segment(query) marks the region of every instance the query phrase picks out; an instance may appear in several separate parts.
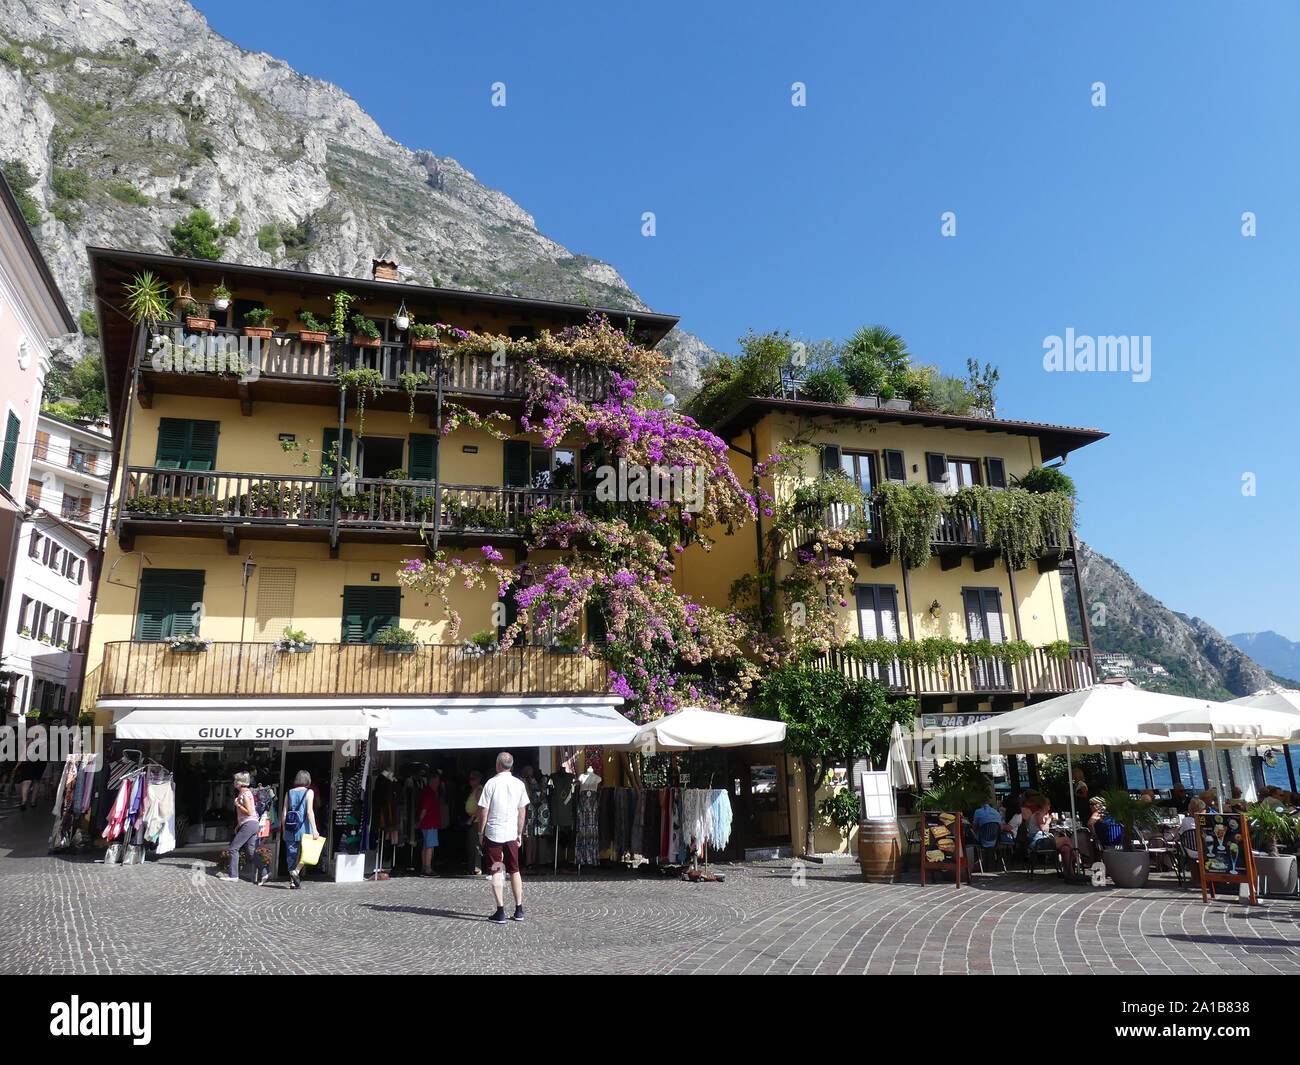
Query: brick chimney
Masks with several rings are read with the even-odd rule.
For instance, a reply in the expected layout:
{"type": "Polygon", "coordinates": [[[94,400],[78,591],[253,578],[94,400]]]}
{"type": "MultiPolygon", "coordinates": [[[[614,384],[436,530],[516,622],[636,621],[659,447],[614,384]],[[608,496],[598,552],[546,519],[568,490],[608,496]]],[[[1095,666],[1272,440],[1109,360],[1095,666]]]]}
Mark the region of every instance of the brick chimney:
{"type": "Polygon", "coordinates": [[[397,261],[389,256],[387,250],[382,257],[372,259],[372,279],[379,280],[398,281],[399,277],[397,261]]]}

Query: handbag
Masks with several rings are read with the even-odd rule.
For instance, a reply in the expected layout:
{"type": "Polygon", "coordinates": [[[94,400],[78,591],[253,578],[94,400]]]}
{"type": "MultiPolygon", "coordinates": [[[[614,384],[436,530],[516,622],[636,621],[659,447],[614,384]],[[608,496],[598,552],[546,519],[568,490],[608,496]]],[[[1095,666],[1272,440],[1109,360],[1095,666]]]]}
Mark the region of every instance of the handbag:
{"type": "Polygon", "coordinates": [[[325,841],[324,837],[304,836],[301,841],[301,856],[300,861],[302,865],[315,865],[319,862],[325,841]]]}

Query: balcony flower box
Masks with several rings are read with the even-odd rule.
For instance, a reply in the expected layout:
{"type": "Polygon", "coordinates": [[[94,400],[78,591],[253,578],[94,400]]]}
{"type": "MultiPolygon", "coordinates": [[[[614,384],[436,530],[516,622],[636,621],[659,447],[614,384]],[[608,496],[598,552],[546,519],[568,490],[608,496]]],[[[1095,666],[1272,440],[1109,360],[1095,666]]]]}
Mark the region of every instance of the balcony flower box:
{"type": "Polygon", "coordinates": [[[411,342],[412,349],[419,350],[432,350],[436,349],[438,341],[434,337],[424,338],[412,337],[411,342]]]}
{"type": "Polygon", "coordinates": [[[304,344],[312,344],[323,345],[327,340],[327,334],[322,331],[301,330],[299,334],[300,342],[304,344]]]}
{"type": "Polygon", "coordinates": [[[381,343],[381,339],[377,337],[370,337],[363,334],[354,332],[351,336],[351,342],[354,346],[364,348],[378,348],[381,343]]]}
{"type": "Polygon", "coordinates": [[[191,634],[185,634],[168,638],[165,642],[169,651],[180,653],[196,653],[207,652],[210,648],[212,640],[191,634]]]}
{"type": "Polygon", "coordinates": [[[388,626],[377,633],[374,640],[382,649],[385,654],[409,654],[414,653],[418,646],[415,635],[412,631],[393,626],[388,626]]]}
{"type": "Polygon", "coordinates": [[[383,650],[385,654],[413,654],[417,649],[417,645],[413,643],[411,644],[387,644],[383,645],[383,650]]]}
{"type": "Polygon", "coordinates": [[[188,331],[193,332],[211,333],[215,331],[216,323],[214,319],[204,317],[192,316],[185,317],[185,327],[188,331]]]}
{"type": "Polygon", "coordinates": [[[247,338],[252,338],[264,340],[270,340],[273,336],[273,331],[272,327],[266,326],[260,326],[246,325],[243,330],[243,335],[247,338]]]}
{"type": "Polygon", "coordinates": [[[281,640],[276,647],[280,653],[293,654],[298,654],[311,653],[314,649],[315,645],[315,641],[302,642],[281,640]]]}

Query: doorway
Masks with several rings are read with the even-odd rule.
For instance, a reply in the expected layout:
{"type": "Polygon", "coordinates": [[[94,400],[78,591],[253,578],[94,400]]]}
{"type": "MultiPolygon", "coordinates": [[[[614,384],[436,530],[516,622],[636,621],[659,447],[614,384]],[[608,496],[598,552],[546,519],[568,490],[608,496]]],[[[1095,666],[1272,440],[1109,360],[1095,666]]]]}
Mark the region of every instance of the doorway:
{"type": "Polygon", "coordinates": [[[362,436],[358,442],[360,477],[370,479],[382,479],[392,470],[404,470],[403,461],[405,439],[400,437],[392,438],[362,436]]]}

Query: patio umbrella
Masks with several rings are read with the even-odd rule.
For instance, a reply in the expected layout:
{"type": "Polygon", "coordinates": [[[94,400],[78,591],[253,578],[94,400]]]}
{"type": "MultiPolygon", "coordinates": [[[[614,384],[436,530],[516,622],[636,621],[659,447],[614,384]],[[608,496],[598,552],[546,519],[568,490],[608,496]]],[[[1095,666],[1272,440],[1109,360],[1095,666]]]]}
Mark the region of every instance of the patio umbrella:
{"type": "Polygon", "coordinates": [[[1218,743],[1230,746],[1257,745],[1261,743],[1288,743],[1300,738],[1300,713],[1293,709],[1281,710],[1236,701],[1228,703],[1206,703],[1201,708],[1173,712],[1142,722],[1142,727],[1151,732],[1166,735],[1175,741],[1192,734],[1208,734],[1221,805],[1224,800],[1223,783],[1217,756],[1218,743]]]}
{"type": "Polygon", "coordinates": [[[886,768],[891,786],[897,789],[906,789],[915,786],[915,780],[901,726],[897,721],[892,725],[886,768]]]}
{"type": "Polygon", "coordinates": [[[758,718],[708,711],[695,707],[687,707],[641,726],[628,746],[632,748],[666,750],[690,750],[780,743],[785,739],[786,727],[784,723],[758,718]]]}
{"type": "Polygon", "coordinates": [[[1235,705],[1280,711],[1280,712],[1300,714],[1300,691],[1286,689],[1270,691],[1262,691],[1230,701],[1228,705],[1235,705]]]}
{"type": "MultiPolygon", "coordinates": [[[[1028,753],[1065,753],[1068,763],[1074,752],[1099,751],[1109,747],[1164,750],[1189,749],[1203,745],[1209,736],[1189,731],[1173,738],[1144,729],[1140,724],[1145,718],[1203,708],[1205,701],[1132,688],[1123,688],[1112,685],[1095,685],[996,716],[985,721],[940,733],[940,743],[983,743],[987,753],[1009,754],[1028,753]]],[[[1073,787],[1070,792],[1072,817],[1077,821],[1073,787]]]]}

